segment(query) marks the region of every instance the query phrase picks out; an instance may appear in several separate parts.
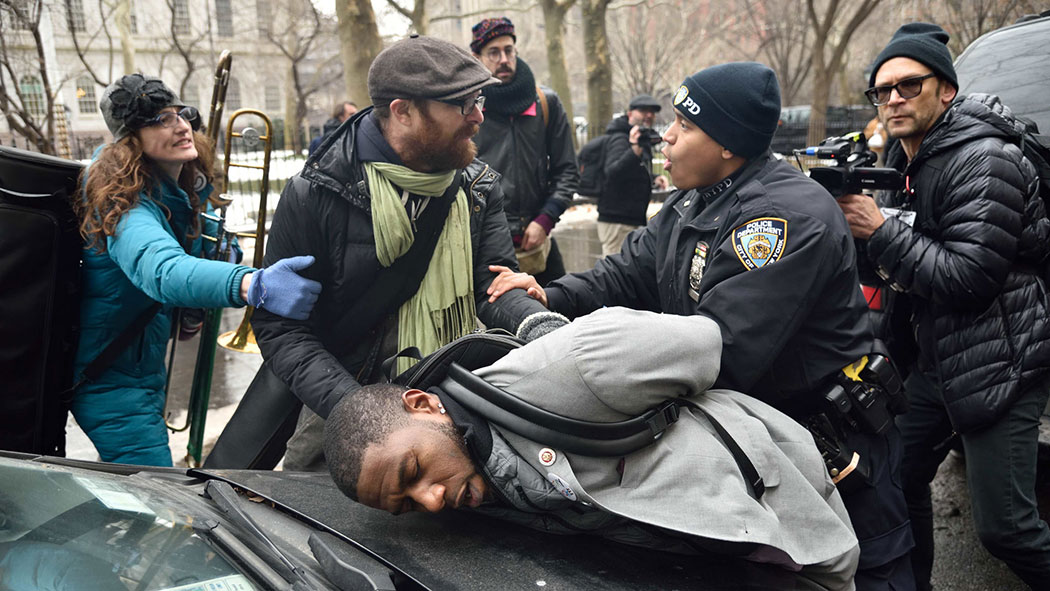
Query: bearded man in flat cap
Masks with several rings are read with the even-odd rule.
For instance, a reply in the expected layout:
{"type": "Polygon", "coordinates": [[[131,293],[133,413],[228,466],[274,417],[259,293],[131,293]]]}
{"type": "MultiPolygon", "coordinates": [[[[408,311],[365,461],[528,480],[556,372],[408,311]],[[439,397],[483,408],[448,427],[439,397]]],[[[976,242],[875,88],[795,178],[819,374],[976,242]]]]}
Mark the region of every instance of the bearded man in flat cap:
{"type": "Polygon", "coordinates": [[[446,41],[415,35],[391,45],[376,57],[368,74],[368,89],[374,107],[363,109],[326,138],[284,190],[270,230],[265,261],[269,263],[285,257],[282,253],[311,254],[317,258],[309,276],[323,284],[324,294],[307,321],[290,321],[259,309],[251,321],[264,358],[272,370],[306,406],[288,448],[284,468],[318,470],[325,468],[321,447],[322,422],[336,403],[362,386],[380,380],[382,362],[405,348],[416,347],[424,355],[476,328],[478,317],[487,326],[517,331],[525,317],[545,309],[522,292],[496,306],[486,302],[486,290],[495,275],[489,265],[515,265],[514,251],[503,208],[504,198],[497,173],[475,157],[473,138],[483,120],[481,89],[500,82],[467,51],[446,41]],[[393,286],[372,290],[373,283],[393,286]]]}

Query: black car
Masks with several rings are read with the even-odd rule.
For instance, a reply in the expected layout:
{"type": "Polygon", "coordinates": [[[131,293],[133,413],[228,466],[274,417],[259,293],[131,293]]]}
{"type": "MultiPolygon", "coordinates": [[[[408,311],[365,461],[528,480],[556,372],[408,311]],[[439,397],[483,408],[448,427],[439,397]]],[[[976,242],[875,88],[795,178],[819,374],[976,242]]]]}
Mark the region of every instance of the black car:
{"type": "Polygon", "coordinates": [[[533,531],[465,512],[395,516],[354,503],[341,494],[326,474],[256,471],[223,471],[125,466],[0,451],[0,589],[15,591],[101,590],[244,591],[262,589],[380,590],[469,589],[485,590],[814,589],[813,584],[780,569],[720,556],[681,556],[622,545],[584,536],[562,536],[533,531]]]}
{"type": "Polygon", "coordinates": [[[998,95],[1013,113],[1034,121],[1042,134],[1050,134],[1050,39],[1050,10],[1037,17],[990,32],[972,42],[954,62],[960,85],[959,95],[980,92],[998,95]]]}

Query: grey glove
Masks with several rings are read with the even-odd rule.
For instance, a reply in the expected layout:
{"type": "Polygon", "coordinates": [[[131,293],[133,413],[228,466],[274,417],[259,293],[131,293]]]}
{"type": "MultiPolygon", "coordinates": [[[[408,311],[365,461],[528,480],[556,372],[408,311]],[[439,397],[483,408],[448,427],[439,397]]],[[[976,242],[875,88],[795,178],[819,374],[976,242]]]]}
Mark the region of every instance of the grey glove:
{"type": "Polygon", "coordinates": [[[526,342],[530,342],[570,323],[568,318],[558,313],[557,312],[538,312],[530,315],[523,320],[517,329],[516,336],[526,342]]]}

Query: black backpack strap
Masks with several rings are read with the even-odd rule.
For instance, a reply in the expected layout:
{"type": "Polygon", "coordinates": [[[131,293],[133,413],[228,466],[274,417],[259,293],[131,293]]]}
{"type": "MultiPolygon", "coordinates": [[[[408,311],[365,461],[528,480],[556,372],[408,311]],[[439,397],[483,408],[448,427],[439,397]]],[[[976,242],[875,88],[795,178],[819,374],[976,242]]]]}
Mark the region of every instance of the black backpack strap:
{"type": "Polygon", "coordinates": [[[379,272],[366,292],[354,302],[350,310],[338,319],[335,333],[346,336],[341,347],[333,347],[332,352],[338,358],[351,351],[361,337],[389,314],[395,311],[417,292],[426,273],[449,212],[457,194],[463,183],[463,171],[458,171],[453,180],[440,199],[432,199],[417,220],[415,239],[409,250],[388,267],[379,272]]]}
{"type": "Polygon", "coordinates": [[[521,399],[491,384],[453,362],[449,367],[447,377],[437,389],[487,420],[533,441],[540,442],[570,453],[594,457],[610,457],[623,456],[649,445],[661,436],[664,430],[679,419],[679,407],[686,406],[703,414],[709,421],[732,455],[749,487],[749,492],[757,501],[765,493],[764,481],[748,456],[724,427],[710,414],[694,402],[683,398],[671,399],[637,417],[620,422],[595,422],[576,419],[553,413],[521,399]]]}
{"type": "Polygon", "coordinates": [[[677,399],[680,403],[698,411],[706,417],[720,437],[732,455],[751,491],[749,491],[757,501],[764,493],[765,488],[763,479],[747,455],[735,440],[721,424],[708,412],[691,400],[683,399],[677,399]]]}
{"type": "Polygon", "coordinates": [[[154,302],[144,310],[115,338],[101,351],[97,357],[86,366],[78,380],[70,390],[75,390],[85,383],[94,381],[102,374],[145,328],[161,308],[161,303],[154,302]]]}

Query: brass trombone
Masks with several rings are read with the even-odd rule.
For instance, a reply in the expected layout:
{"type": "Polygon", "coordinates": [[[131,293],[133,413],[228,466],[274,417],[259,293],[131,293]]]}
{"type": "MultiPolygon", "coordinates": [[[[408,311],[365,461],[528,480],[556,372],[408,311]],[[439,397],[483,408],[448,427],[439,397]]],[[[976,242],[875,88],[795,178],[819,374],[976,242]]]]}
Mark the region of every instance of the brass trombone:
{"type": "MultiPolygon", "coordinates": [[[[219,230],[216,237],[204,236],[208,240],[216,240],[217,259],[224,260],[228,258],[232,237],[255,238],[253,267],[261,268],[264,250],[266,207],[268,192],[270,157],[272,146],[272,124],[268,116],[261,111],[252,109],[240,109],[232,114],[227,123],[224,148],[223,187],[228,191],[230,187],[230,169],[237,167],[262,170],[262,184],[255,232],[230,232],[226,226],[227,207],[233,201],[227,197],[220,201],[220,213],[217,219],[219,230]],[[238,163],[232,162],[231,149],[234,138],[241,138],[251,142],[258,141],[263,143],[263,165],[238,163]],[[245,115],[259,117],[265,126],[265,133],[260,135],[254,128],[247,127],[240,132],[234,132],[236,119],[245,115]]],[[[207,309],[201,332],[197,360],[195,365],[186,426],[190,429],[187,450],[187,462],[194,467],[201,465],[204,431],[214,366],[216,344],[235,351],[260,353],[249,323],[254,307],[248,306],[238,329],[220,336],[219,331],[223,309],[207,309]]]]}
{"type": "MultiPolygon", "coordinates": [[[[262,176],[259,205],[255,232],[238,232],[234,233],[238,238],[250,237],[255,239],[253,265],[257,269],[262,267],[264,249],[266,213],[269,179],[270,158],[272,146],[273,130],[271,121],[267,115],[261,111],[252,109],[240,109],[231,116],[227,125],[224,166],[224,180],[228,183],[230,167],[238,167],[262,170],[262,176]],[[231,158],[231,143],[234,137],[254,141],[263,141],[263,165],[234,163],[231,158]],[[262,119],[266,132],[261,135],[252,128],[246,128],[240,132],[234,132],[234,121],[242,115],[253,115],[262,119]]],[[[217,338],[218,345],[235,351],[259,354],[260,352],[250,325],[250,319],[254,310],[253,306],[248,306],[240,324],[236,330],[225,333],[217,338]]]]}

